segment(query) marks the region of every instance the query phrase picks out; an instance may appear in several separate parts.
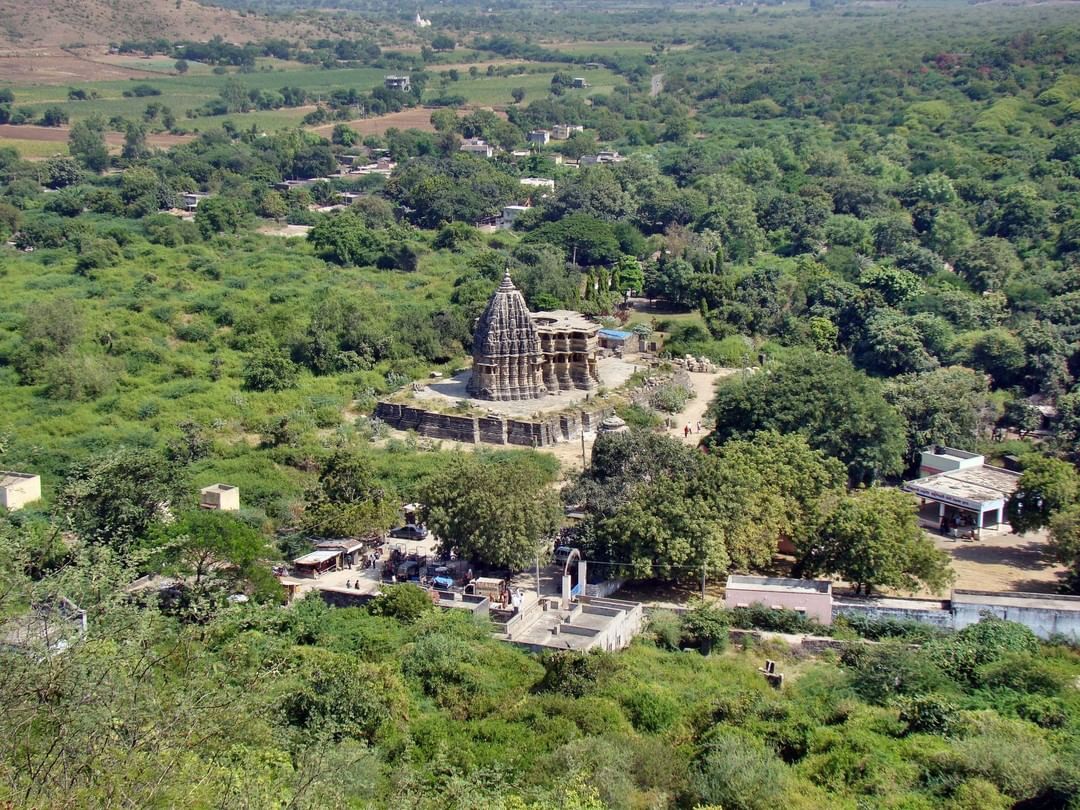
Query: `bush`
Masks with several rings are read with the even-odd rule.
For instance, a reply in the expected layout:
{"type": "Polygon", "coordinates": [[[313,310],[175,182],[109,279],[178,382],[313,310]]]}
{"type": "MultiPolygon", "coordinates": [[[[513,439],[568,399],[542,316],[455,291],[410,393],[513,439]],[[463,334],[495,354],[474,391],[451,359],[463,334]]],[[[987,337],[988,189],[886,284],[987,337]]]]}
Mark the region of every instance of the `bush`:
{"type": "Polygon", "coordinates": [[[612,654],[597,650],[586,653],[567,651],[562,651],[546,654],[541,661],[545,669],[545,675],[538,687],[538,691],[554,693],[574,698],[580,698],[593,691],[609,679],[618,669],[617,659],[612,654]]]}
{"type": "Polygon", "coordinates": [[[756,737],[737,729],[721,727],[712,734],[703,750],[691,779],[691,784],[694,800],[700,804],[721,807],[725,810],[774,810],[784,791],[788,775],[782,762],[756,737]]]}
{"type": "Polygon", "coordinates": [[[1038,639],[1031,630],[1020,624],[986,616],[978,623],[965,628],[953,636],[941,639],[929,648],[932,656],[943,670],[956,680],[969,683],[977,683],[979,667],[996,661],[1011,653],[1037,654],[1039,647],[1038,639]]]}
{"type": "Polygon", "coordinates": [[[635,729],[647,733],[659,733],[669,728],[679,717],[679,705],[673,698],[655,688],[651,688],[643,685],[636,689],[622,702],[635,729]]]}
{"type": "Polygon", "coordinates": [[[949,683],[945,675],[926,655],[900,644],[890,642],[876,646],[858,645],[846,650],[841,661],[852,670],[850,676],[852,686],[860,697],[869,702],[881,705],[886,704],[899,697],[924,695],[948,689],[949,683]]]}
{"type": "Polygon", "coordinates": [[[683,638],[686,643],[698,645],[704,653],[723,650],[727,644],[730,617],[725,611],[702,602],[697,602],[682,616],[682,626],[683,638]]]}
{"type": "Polygon", "coordinates": [[[956,707],[938,695],[928,695],[902,700],[899,719],[906,724],[908,733],[916,733],[947,734],[955,721],[956,715],[956,707]]]}
{"type": "Polygon", "coordinates": [[[682,635],[681,621],[675,613],[665,610],[656,610],[649,615],[646,630],[653,643],[662,649],[675,650],[679,649],[682,635]]]}
{"type": "Polygon", "coordinates": [[[392,618],[407,624],[415,622],[423,615],[435,609],[431,596],[424,590],[412,584],[382,586],[380,594],[368,604],[367,609],[371,615],[392,618]]]}

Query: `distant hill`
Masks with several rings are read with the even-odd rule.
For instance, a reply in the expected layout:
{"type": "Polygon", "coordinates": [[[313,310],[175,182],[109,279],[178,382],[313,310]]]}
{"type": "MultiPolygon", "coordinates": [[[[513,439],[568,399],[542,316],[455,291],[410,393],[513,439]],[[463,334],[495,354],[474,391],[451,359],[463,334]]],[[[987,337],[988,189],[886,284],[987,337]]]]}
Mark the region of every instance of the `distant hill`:
{"type": "Polygon", "coordinates": [[[80,44],[95,46],[123,40],[145,40],[157,38],[207,40],[219,35],[228,41],[240,43],[271,37],[295,39],[319,32],[309,22],[286,20],[203,5],[193,0],[19,0],[0,0],[0,56],[23,56],[28,48],[47,48],[80,44]]]}

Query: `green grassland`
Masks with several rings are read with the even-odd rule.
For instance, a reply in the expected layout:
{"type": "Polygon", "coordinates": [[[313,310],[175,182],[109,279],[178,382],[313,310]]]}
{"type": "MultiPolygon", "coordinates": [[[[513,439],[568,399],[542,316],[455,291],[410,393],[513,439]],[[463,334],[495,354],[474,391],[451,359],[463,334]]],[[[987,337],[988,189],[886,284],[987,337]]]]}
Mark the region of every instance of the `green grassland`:
{"type": "MultiPolygon", "coordinates": [[[[525,89],[525,102],[547,96],[555,71],[547,72],[529,73],[507,77],[491,77],[463,78],[456,82],[449,82],[443,90],[438,84],[429,84],[424,95],[431,97],[447,94],[462,95],[469,104],[491,105],[512,103],[511,90],[519,87],[525,89]]],[[[573,66],[560,68],[562,72],[585,77],[591,86],[586,90],[567,90],[567,94],[606,94],[611,92],[619,80],[618,76],[606,69],[588,69],[573,66]]]]}
{"type": "Polygon", "coordinates": [[[20,436],[12,460],[43,471],[47,489],[55,485],[55,475],[72,459],[107,446],[156,446],[186,419],[212,427],[219,452],[197,472],[199,480],[242,479],[253,504],[281,514],[277,499],[300,495],[303,475],[258,449],[261,434],[272,420],[284,416],[311,442],[327,441],[359,415],[349,408],[355,398],[388,391],[384,373],[392,367],[415,376],[425,376],[430,367],[400,351],[401,362],[386,362],[371,371],[323,376],[304,374],[297,388],[281,392],[244,391],[241,372],[249,349],[265,335],[284,343],[303,334],[315,304],[326,299],[355,302],[373,324],[389,324],[408,312],[427,313],[444,306],[465,258],[441,252],[426,252],[417,273],[331,266],[315,256],[306,241],[256,235],[170,249],[135,238],[125,247],[122,261],[87,278],[73,272],[73,257],[60,251],[40,250],[30,255],[0,248],[0,353],[9,356],[18,349],[18,334],[27,306],[59,300],[74,301],[83,328],[77,349],[110,379],[109,390],[95,402],[50,399],[44,386],[21,386],[11,365],[0,366],[0,429],[20,436]]]}

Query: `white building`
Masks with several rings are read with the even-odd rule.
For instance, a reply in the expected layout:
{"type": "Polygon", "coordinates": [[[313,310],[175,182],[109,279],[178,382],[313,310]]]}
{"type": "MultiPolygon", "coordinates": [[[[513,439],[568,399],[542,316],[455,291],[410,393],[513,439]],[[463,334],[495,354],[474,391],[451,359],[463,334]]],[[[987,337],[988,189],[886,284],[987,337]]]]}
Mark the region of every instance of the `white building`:
{"type": "Polygon", "coordinates": [[[422,17],[420,12],[417,11],[414,21],[415,27],[420,28],[426,28],[432,25],[431,21],[422,17]]]}
{"type": "Polygon", "coordinates": [[[490,159],[494,154],[494,147],[481,138],[464,139],[460,147],[460,151],[490,159]]]}
{"type": "Polygon", "coordinates": [[[404,92],[409,92],[411,89],[411,77],[407,75],[400,76],[394,75],[387,75],[384,79],[384,85],[386,89],[404,92]]]}
{"type": "Polygon", "coordinates": [[[0,506],[10,511],[14,511],[41,498],[41,484],[40,477],[36,475],[9,471],[0,471],[0,506]]]}
{"type": "Polygon", "coordinates": [[[977,532],[986,526],[996,526],[1004,521],[1006,505],[1018,487],[1019,473],[985,464],[984,456],[943,446],[932,446],[921,451],[920,470],[922,477],[904,484],[903,489],[938,505],[939,528],[953,536],[963,536],[969,532],[977,532]]]}
{"type": "Polygon", "coordinates": [[[220,483],[200,489],[200,507],[204,509],[228,511],[238,511],[240,507],[240,495],[238,487],[220,483]]]}
{"type": "Polygon", "coordinates": [[[543,146],[548,144],[551,139],[551,132],[547,130],[539,129],[528,132],[527,138],[528,142],[535,145],[543,146]]]}
{"type": "Polygon", "coordinates": [[[580,158],[579,165],[584,166],[603,164],[612,164],[624,162],[626,158],[614,150],[603,150],[594,155],[584,155],[580,158]]]}
{"type": "Polygon", "coordinates": [[[575,125],[557,124],[552,127],[551,132],[551,137],[556,140],[564,140],[569,139],[574,133],[582,133],[585,128],[581,125],[575,125]]]}
{"type": "Polygon", "coordinates": [[[530,210],[531,206],[525,205],[508,205],[503,207],[502,214],[498,219],[496,223],[496,227],[502,229],[510,229],[519,216],[525,212],[530,210]]]}
{"type": "Polygon", "coordinates": [[[555,189],[555,181],[552,179],[526,177],[528,178],[521,178],[519,182],[522,186],[544,189],[553,193],[555,189]]]}

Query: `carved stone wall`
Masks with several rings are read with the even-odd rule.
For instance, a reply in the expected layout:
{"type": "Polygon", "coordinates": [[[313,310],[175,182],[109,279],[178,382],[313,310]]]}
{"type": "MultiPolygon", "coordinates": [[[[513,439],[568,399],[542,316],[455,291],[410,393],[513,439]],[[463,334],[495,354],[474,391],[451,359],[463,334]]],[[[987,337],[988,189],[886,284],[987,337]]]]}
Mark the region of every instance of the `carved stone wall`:
{"type": "Polygon", "coordinates": [[[402,430],[414,430],[423,437],[463,442],[530,447],[545,447],[579,438],[582,432],[595,432],[601,421],[614,412],[610,406],[588,411],[571,411],[555,413],[538,420],[516,419],[497,415],[479,416],[465,416],[439,413],[392,402],[378,402],[374,415],[392,427],[402,430]]]}

